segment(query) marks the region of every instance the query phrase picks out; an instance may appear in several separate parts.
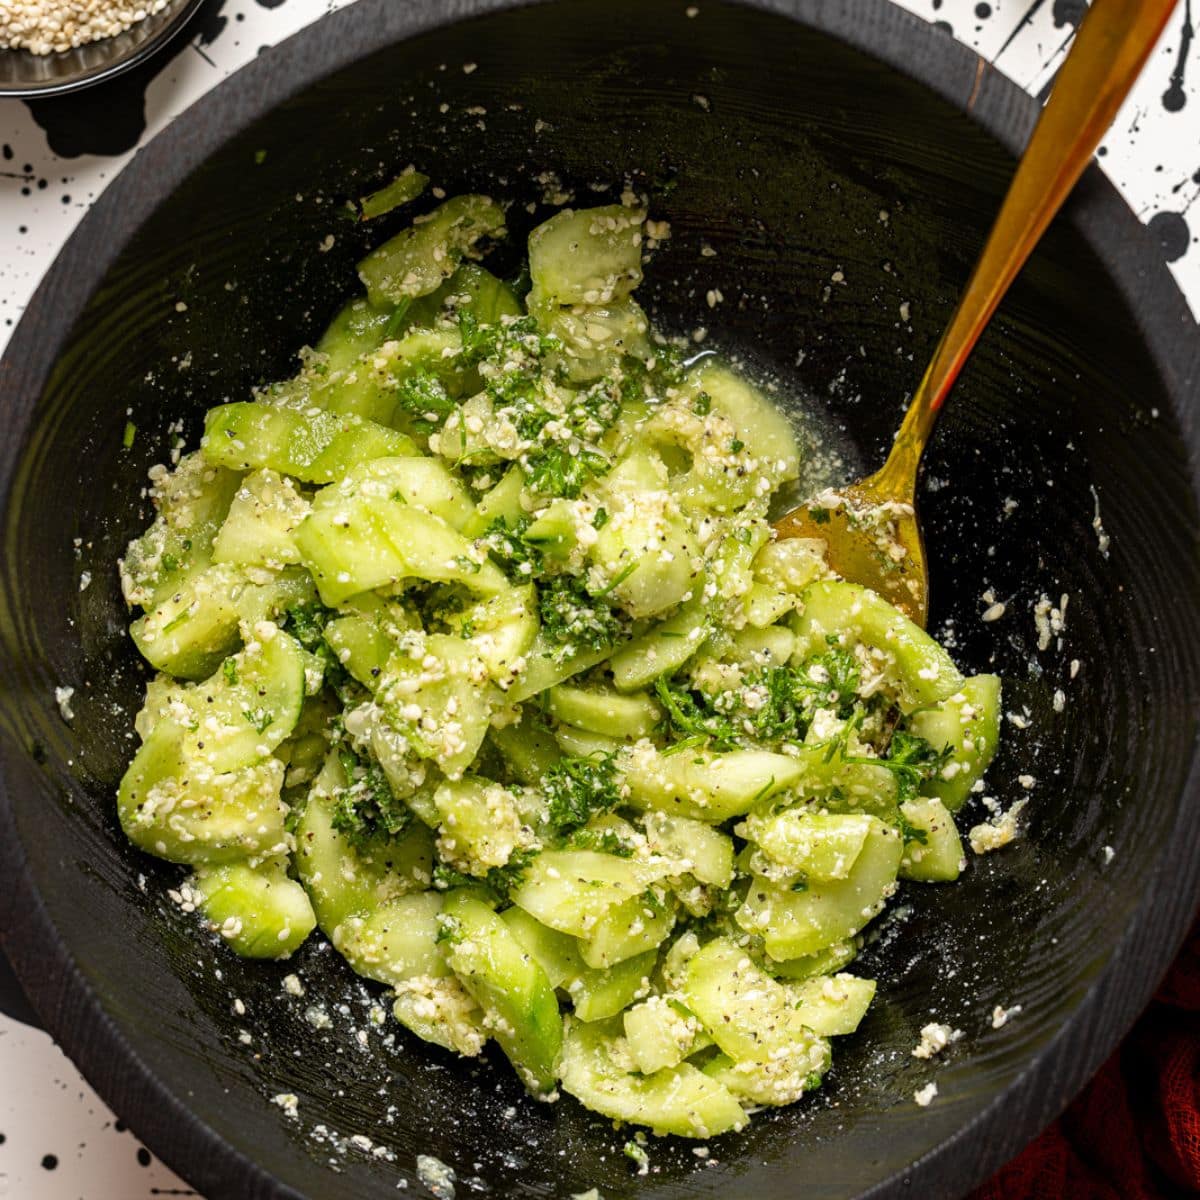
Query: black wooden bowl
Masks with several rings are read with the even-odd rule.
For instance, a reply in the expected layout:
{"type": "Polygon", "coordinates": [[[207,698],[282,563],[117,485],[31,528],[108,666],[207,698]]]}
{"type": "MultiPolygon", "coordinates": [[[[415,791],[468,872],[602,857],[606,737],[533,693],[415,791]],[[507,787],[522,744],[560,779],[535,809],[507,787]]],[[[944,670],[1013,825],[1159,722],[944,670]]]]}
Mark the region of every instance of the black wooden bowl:
{"type": "Polygon", "coordinates": [[[922,494],[934,571],[934,623],[968,667],[1003,672],[1010,722],[989,790],[1007,804],[1028,793],[1028,833],[1010,850],[975,861],[957,887],[904,889],[898,915],[861,961],[882,983],[862,1032],[842,1042],[828,1086],[810,1103],[756,1117],[749,1131],[717,1140],[707,1161],[676,1140],[651,1142],[652,1173],[636,1179],[620,1149],[626,1137],[567,1099],[551,1107],[528,1102],[502,1062],[468,1066],[367,1020],[371,995],[315,940],[298,956],[308,995],[287,996],[278,967],[237,962],[166,898],[179,871],[136,854],[118,833],[113,802],[144,674],[128,642],[113,563],[146,518],[145,470],[170,452],[174,419],[193,440],[203,408],[281,374],[353,287],[356,257],[390,228],[355,225],[342,204],[414,161],[448,191],[483,188],[511,200],[518,235],[546,210],[524,211],[561,185],[589,203],[631,182],[648,190],[673,233],[653,259],[650,290],[661,319],[682,329],[702,325],[819,397],[872,464],[878,460],[976,254],[1035,115],[1035,103],[950,38],[880,0],[719,2],[591,0],[537,4],[362,0],[267,54],[195,105],[136,158],[85,218],[26,311],[0,372],[2,784],[3,945],[50,1030],[148,1145],[210,1198],[391,1197],[423,1153],[457,1170],[460,1195],[565,1197],[597,1186],[604,1197],[959,1196],[1052,1119],[1116,1043],[1162,974],[1196,906],[1200,812],[1193,770],[1200,646],[1196,453],[1200,338],[1153,245],[1103,176],[1092,170],[1022,276],[967,368],[929,455],[922,494]],[[937,1018],[967,1033],[938,1065],[912,1057],[920,1026],[937,1018]],[[1039,651],[1032,605],[1070,596],[1062,642],[1039,651]],[[1009,606],[1000,622],[980,623],[987,588],[1009,606]],[[76,688],[70,726],[55,707],[55,685],[76,688]],[[317,1031],[303,1014],[315,1002],[328,1006],[334,1028],[317,1031]],[[354,1134],[387,1148],[394,1162],[344,1142],[354,1134]],[[300,1099],[296,1120],[270,1101],[286,1091],[300,1099]],[[928,1109],[911,1098],[931,1078],[940,1090],[928,1109]],[[992,1009],[1021,1010],[996,1029],[992,1009]]]}

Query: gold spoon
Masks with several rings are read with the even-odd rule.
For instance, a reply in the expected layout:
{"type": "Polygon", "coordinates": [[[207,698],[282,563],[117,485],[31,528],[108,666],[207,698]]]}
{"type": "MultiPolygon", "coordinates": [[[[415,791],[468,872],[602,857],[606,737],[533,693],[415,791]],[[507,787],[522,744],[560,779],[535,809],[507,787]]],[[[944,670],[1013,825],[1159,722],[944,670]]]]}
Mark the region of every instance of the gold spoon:
{"type": "Polygon", "coordinates": [[[868,478],[822,494],[775,522],[777,537],[813,537],[826,541],[829,562],[838,575],[873,588],[924,627],[928,613],[928,571],[915,502],[918,467],[938,413],[970,353],[1006,291],[1085,168],[1166,24],[1176,0],[1095,0],[1082,23],[1024,153],[982,253],[908,409],[884,466],[868,478]]]}

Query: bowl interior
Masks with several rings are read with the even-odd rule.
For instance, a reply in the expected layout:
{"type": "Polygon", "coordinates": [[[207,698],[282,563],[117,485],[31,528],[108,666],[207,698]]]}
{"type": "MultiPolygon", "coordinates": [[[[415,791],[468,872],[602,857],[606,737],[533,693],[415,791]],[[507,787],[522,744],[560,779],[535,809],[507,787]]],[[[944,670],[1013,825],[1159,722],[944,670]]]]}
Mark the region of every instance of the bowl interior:
{"type": "MultiPolygon", "coordinates": [[[[170,455],[176,419],[193,446],[203,409],[284,373],[353,288],[362,250],[406,222],[404,213],[363,228],[342,204],[413,162],[448,193],[482,189],[511,201],[516,245],[559,192],[593,204],[633,183],[672,228],[646,273],[657,318],[775,370],[784,403],[818,403],[867,464],[878,461],[983,238],[1012,167],[1011,155],[948,102],[874,59],[782,16],[709,1],[694,20],[680,6],[583,0],[494,13],[401,42],[305,89],[226,144],[164,201],[123,248],[76,322],[30,421],[17,429],[0,561],[0,625],[6,645],[3,760],[15,828],[37,891],[84,979],[145,1066],[222,1141],[297,1192],[329,1199],[392,1196],[420,1153],[444,1159],[470,1188],[505,1196],[626,1195],[635,1189],[621,1134],[573,1103],[533,1104],[501,1062],[462,1063],[370,1018],[383,993],[361,985],[317,938],[297,956],[305,997],[281,989],[282,968],[234,960],[167,898],[182,871],[134,853],[117,830],[112,793],[127,760],[144,673],[127,641],[114,561],[147,520],[146,469],[170,455]],[[55,685],[75,686],[73,723],[64,725],[54,703],[55,685]],[[296,1093],[299,1118],[288,1120],[270,1097],[296,1093]],[[312,1006],[327,1011],[332,1027],[314,1028],[312,1006]]],[[[856,1196],[886,1184],[984,1113],[1056,1038],[1109,962],[1183,815],[1197,708],[1197,515],[1187,456],[1167,388],[1124,300],[1082,234],[1061,220],[1046,238],[970,362],[929,453],[921,497],[933,567],[933,626],[966,669],[1000,671],[1010,720],[986,792],[1004,805],[1028,797],[1027,834],[1003,853],[974,860],[956,887],[907,886],[855,970],[880,979],[879,998],[859,1034],[840,1041],[828,1084],[812,1102],[757,1116],[747,1133],[718,1140],[704,1160],[676,1139],[654,1140],[639,1196],[793,1195],[799,1177],[810,1200],[856,1196]],[[922,1024],[946,1021],[966,1034],[936,1067],[912,1057],[922,1024]],[[1040,648],[1034,606],[1068,598],[1065,629],[1040,648]],[[934,1078],[940,1091],[931,1108],[917,1108],[912,1093],[934,1078]],[[1008,606],[999,622],[981,623],[987,591],[1008,606]],[[993,1009],[1021,1011],[996,1029],[993,1009]]],[[[236,1177],[196,1125],[180,1125],[172,1146],[156,1146],[211,1197],[283,1194],[257,1176],[236,1177]]],[[[952,1195],[1006,1135],[992,1132],[924,1191],[952,1195]]],[[[987,816],[980,797],[965,813],[964,827],[987,816]]],[[[63,985],[63,1012],[88,1003],[63,985]]]]}

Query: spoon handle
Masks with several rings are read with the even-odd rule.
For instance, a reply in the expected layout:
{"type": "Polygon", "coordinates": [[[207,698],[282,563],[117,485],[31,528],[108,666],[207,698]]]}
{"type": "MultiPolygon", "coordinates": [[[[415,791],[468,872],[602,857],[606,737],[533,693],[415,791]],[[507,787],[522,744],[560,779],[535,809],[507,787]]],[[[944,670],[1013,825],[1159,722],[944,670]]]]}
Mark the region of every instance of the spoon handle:
{"type": "Polygon", "coordinates": [[[980,257],[903,420],[888,460],[871,482],[889,495],[912,495],[919,460],[938,413],[974,345],[1018,272],[1088,163],[1165,26],[1176,0],[1095,0],[1080,27],[1030,139],[980,257]]]}

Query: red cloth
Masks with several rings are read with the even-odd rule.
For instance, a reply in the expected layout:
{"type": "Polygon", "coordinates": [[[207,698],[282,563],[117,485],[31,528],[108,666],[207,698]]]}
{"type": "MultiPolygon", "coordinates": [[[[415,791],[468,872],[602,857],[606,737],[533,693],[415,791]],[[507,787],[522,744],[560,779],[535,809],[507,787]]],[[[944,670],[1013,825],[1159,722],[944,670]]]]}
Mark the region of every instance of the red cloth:
{"type": "Polygon", "coordinates": [[[1170,1200],[1200,1194],[1200,926],[1198,922],[1152,1004],[1120,1047],[1061,1118],[973,1195],[969,1200],[1170,1200]]]}

